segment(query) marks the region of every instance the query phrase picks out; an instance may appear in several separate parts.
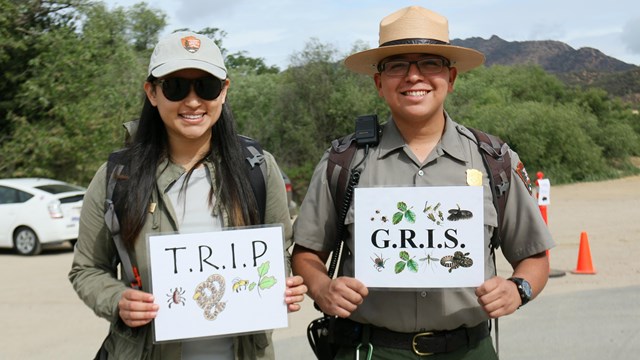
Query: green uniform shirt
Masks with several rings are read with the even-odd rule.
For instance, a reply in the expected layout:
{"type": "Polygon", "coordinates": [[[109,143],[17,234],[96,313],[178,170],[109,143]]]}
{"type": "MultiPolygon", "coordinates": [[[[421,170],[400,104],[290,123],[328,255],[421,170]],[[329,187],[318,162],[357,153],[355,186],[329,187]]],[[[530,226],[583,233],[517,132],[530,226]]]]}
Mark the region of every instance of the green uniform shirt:
{"type": "MultiPolygon", "coordinates": [[[[467,186],[466,169],[477,169],[483,173],[484,207],[485,279],[492,277],[495,273],[489,246],[491,236],[497,225],[497,212],[493,204],[488,175],[474,137],[466,128],[454,122],[447,115],[444,133],[440,141],[422,165],[407,147],[392,118],[384,127],[380,144],[369,151],[359,183],[359,187],[392,186],[467,186]]],[[[415,291],[401,291],[370,289],[369,294],[350,318],[356,322],[366,323],[400,332],[413,332],[429,330],[448,330],[463,326],[473,326],[488,318],[478,303],[473,288],[457,288],[453,289],[427,289],[415,291]]],[[[504,221],[505,236],[501,248],[507,260],[513,262],[547,250],[553,246],[553,241],[536,203],[523,179],[525,174],[516,152],[511,152],[512,174],[504,221]]],[[[304,247],[318,251],[331,251],[335,243],[337,217],[326,176],[328,151],[316,168],[306,196],[294,225],[294,242],[304,247]]],[[[341,274],[353,277],[354,266],[352,257],[347,257],[341,274]]],[[[349,233],[353,234],[354,211],[352,203],[345,221],[349,233]]],[[[360,148],[351,164],[357,164],[364,155],[364,151],[360,148]]],[[[350,249],[354,248],[354,238],[349,234],[345,243],[350,249]]]]}

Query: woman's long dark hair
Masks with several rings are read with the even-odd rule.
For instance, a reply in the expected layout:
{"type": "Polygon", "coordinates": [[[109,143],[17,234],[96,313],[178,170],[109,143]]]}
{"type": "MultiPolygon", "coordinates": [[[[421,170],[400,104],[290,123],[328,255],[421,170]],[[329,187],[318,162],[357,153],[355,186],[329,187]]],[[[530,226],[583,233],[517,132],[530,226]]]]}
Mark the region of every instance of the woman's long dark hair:
{"type": "MultiPolygon", "coordinates": [[[[121,235],[126,246],[132,249],[146,221],[153,191],[156,191],[156,176],[160,163],[168,157],[169,146],[167,132],[158,110],[145,98],[137,130],[130,143],[124,150],[125,167],[123,180],[119,181],[114,201],[121,227],[121,235]]],[[[214,162],[216,187],[218,191],[215,195],[228,213],[230,222],[229,226],[242,226],[260,223],[260,218],[255,199],[248,176],[247,166],[237,166],[244,163],[243,151],[239,142],[234,119],[229,106],[225,102],[219,119],[213,127],[209,153],[199,160],[198,165],[208,159],[214,162]]],[[[210,204],[214,195],[210,192],[209,198],[210,204]]],[[[155,80],[151,78],[146,81],[155,80]]]]}

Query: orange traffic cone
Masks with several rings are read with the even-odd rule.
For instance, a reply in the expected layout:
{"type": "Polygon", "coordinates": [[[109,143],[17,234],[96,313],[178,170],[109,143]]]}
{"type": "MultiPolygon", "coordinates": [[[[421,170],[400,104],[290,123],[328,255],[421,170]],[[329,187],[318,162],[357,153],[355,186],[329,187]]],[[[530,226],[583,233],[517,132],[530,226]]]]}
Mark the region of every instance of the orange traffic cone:
{"type": "Polygon", "coordinates": [[[592,263],[591,254],[587,234],[586,232],[582,232],[581,234],[579,251],[577,267],[573,272],[575,274],[594,274],[596,273],[592,263]]]}

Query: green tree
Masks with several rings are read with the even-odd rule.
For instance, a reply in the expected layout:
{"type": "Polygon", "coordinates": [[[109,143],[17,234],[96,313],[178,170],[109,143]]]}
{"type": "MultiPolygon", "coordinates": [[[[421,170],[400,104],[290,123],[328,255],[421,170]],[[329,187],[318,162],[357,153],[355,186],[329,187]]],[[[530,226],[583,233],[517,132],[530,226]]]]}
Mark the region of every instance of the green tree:
{"type": "Polygon", "coordinates": [[[130,34],[130,40],[134,45],[136,51],[142,52],[152,50],[154,46],[157,42],[160,31],[164,29],[167,23],[167,16],[160,10],[149,8],[145,2],[141,2],[132,6],[127,12],[127,20],[129,21],[128,30],[130,34]]]}
{"type": "Polygon", "coordinates": [[[21,110],[8,116],[13,135],[2,144],[1,152],[0,171],[4,176],[42,176],[58,178],[86,185],[99,165],[105,160],[109,152],[122,145],[122,123],[137,117],[141,104],[142,85],[146,72],[146,64],[131,45],[126,36],[129,22],[124,11],[118,9],[109,13],[102,4],[78,7],[73,14],[78,27],[62,27],[41,32],[33,41],[32,47],[37,55],[28,61],[30,73],[19,85],[14,101],[14,108],[21,110]]]}
{"type": "Polygon", "coordinates": [[[0,69],[2,69],[2,81],[0,81],[0,135],[0,145],[10,138],[12,129],[9,120],[12,116],[21,116],[21,110],[15,105],[15,97],[21,84],[32,76],[29,60],[37,57],[43,49],[39,44],[40,38],[48,32],[60,29],[75,29],[77,23],[74,18],[73,8],[84,6],[87,2],[83,0],[53,1],[25,0],[24,1],[0,0],[1,9],[0,16],[0,69]]]}
{"type": "Polygon", "coordinates": [[[238,71],[247,73],[252,72],[258,75],[267,74],[277,74],[281,70],[276,66],[268,66],[265,62],[263,58],[255,58],[246,56],[247,52],[243,51],[232,54],[227,55],[225,59],[225,64],[228,69],[234,69],[238,71]]]}

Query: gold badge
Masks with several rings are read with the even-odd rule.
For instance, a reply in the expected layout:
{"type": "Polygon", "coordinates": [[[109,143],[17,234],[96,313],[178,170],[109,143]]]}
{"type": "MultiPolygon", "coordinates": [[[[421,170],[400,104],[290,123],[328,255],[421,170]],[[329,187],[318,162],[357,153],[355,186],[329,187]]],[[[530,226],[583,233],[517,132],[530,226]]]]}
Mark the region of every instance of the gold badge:
{"type": "Polygon", "coordinates": [[[467,184],[470,186],[482,186],[482,181],[483,175],[481,171],[474,169],[467,169],[466,172],[467,184]]]}

